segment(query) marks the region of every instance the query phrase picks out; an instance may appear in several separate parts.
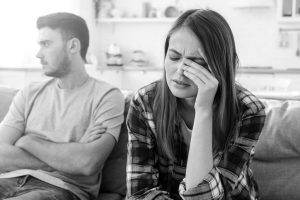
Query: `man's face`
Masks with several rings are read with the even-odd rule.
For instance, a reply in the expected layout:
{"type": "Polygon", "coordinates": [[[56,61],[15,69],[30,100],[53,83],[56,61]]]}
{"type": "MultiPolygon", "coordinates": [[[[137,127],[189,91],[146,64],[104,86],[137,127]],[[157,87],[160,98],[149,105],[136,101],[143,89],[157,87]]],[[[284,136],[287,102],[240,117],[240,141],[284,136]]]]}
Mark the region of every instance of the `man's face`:
{"type": "Polygon", "coordinates": [[[39,36],[38,41],[40,48],[36,56],[38,58],[39,58],[41,63],[43,67],[43,71],[46,76],[49,76],[59,78],[66,76],[69,73],[71,65],[70,63],[70,59],[68,55],[67,46],[67,41],[64,40],[61,33],[58,29],[52,29],[48,27],[44,27],[46,28],[41,28],[39,31],[39,36]]]}

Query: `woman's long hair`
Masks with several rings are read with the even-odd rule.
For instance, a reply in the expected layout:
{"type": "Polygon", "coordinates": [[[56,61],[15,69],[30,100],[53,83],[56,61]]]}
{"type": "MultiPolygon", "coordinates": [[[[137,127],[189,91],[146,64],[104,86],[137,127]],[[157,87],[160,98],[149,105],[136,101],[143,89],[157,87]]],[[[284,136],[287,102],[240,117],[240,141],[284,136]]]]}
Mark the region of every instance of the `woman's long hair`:
{"type": "MultiPolygon", "coordinates": [[[[164,50],[164,57],[165,59],[169,45],[169,40],[173,33],[183,27],[189,28],[198,38],[201,43],[209,65],[213,74],[219,82],[218,90],[217,90],[213,104],[213,146],[214,152],[224,148],[230,133],[236,128],[236,124],[239,119],[239,106],[236,92],[235,75],[238,64],[238,58],[232,32],[227,22],[221,15],[214,11],[210,10],[203,10],[195,9],[184,12],[177,20],[169,32],[166,38],[164,50]]],[[[177,137],[175,133],[175,123],[178,116],[176,97],[171,92],[166,81],[165,70],[162,81],[158,84],[153,106],[154,110],[154,118],[157,129],[157,142],[158,150],[164,157],[168,158],[172,161],[176,161],[175,153],[176,149],[177,137]]]]}

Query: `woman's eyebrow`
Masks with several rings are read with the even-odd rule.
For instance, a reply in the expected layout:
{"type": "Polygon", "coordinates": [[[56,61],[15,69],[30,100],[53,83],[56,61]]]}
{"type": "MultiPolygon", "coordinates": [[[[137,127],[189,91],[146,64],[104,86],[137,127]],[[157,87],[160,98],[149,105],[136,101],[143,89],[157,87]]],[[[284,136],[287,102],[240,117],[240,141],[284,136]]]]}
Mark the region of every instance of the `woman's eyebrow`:
{"type": "Polygon", "coordinates": [[[204,62],[204,58],[199,56],[190,56],[186,58],[193,60],[199,59],[197,60],[203,60],[204,62]]]}
{"type": "MultiPolygon", "coordinates": [[[[189,57],[185,57],[192,60],[198,59],[199,60],[203,60],[204,62],[204,58],[200,56],[187,56],[189,57]]],[[[172,48],[169,48],[169,52],[170,51],[179,55],[181,55],[181,53],[176,50],[172,48]]]]}
{"type": "Polygon", "coordinates": [[[169,51],[171,51],[177,54],[181,55],[179,52],[174,49],[170,48],[169,51]]]}

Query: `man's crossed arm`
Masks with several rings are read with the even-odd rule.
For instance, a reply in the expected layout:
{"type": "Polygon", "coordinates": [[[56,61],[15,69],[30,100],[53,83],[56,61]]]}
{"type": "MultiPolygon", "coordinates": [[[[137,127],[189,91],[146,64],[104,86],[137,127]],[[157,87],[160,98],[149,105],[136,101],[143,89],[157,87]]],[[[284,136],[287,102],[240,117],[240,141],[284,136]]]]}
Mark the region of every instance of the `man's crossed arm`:
{"type": "Polygon", "coordinates": [[[100,125],[89,130],[78,143],[56,143],[34,135],[28,135],[24,136],[19,130],[6,126],[0,126],[0,172],[10,171],[20,169],[41,169],[47,171],[60,171],[66,173],[80,175],[90,175],[96,173],[101,167],[114,147],[115,141],[114,137],[111,134],[105,133],[106,129],[100,125]]]}

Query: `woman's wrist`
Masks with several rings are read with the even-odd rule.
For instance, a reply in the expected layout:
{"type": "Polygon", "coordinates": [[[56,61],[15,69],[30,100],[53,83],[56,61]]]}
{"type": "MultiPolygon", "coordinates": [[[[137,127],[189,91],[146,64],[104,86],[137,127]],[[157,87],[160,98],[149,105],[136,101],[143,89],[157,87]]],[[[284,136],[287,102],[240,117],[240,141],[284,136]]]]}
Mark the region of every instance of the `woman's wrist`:
{"type": "Polygon", "coordinates": [[[195,109],[195,118],[196,116],[196,115],[207,116],[212,116],[212,108],[208,107],[198,107],[196,108],[195,109]]]}

